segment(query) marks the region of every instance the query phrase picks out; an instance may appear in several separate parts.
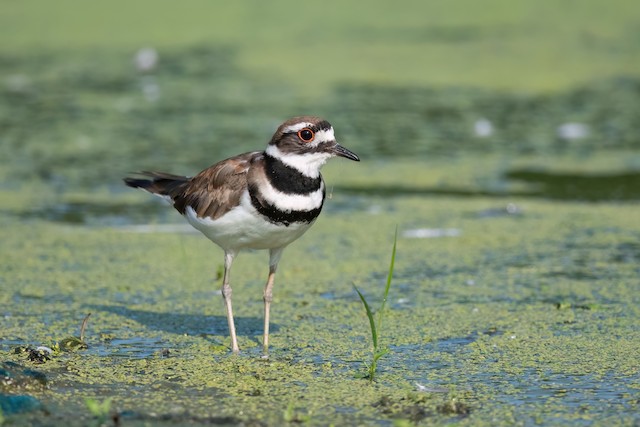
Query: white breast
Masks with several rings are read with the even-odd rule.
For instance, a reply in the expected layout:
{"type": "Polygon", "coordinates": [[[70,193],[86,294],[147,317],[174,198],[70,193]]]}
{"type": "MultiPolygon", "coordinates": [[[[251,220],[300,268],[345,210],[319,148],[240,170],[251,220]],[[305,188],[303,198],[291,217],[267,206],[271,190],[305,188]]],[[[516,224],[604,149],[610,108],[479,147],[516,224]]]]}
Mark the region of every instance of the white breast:
{"type": "MultiPolygon", "coordinates": [[[[244,248],[255,249],[266,249],[284,247],[301,236],[313,223],[293,223],[288,226],[274,224],[264,219],[251,204],[249,193],[245,191],[242,196],[240,204],[218,219],[204,218],[198,217],[193,208],[187,207],[185,215],[190,224],[223,249],[230,249],[239,250],[244,248]]],[[[301,201],[290,199],[292,205],[301,201]]]]}

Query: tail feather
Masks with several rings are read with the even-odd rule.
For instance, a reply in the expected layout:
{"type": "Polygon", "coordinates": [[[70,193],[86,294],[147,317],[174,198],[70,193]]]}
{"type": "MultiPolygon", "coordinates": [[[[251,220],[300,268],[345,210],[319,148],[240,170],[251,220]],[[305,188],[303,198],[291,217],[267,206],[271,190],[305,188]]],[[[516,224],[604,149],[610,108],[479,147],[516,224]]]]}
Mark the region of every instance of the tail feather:
{"type": "Polygon", "coordinates": [[[130,177],[124,178],[124,181],[127,186],[134,188],[139,188],[157,195],[171,198],[173,200],[184,191],[184,187],[189,183],[190,179],[189,177],[160,172],[143,171],[136,174],[147,178],[140,178],[130,177]]]}

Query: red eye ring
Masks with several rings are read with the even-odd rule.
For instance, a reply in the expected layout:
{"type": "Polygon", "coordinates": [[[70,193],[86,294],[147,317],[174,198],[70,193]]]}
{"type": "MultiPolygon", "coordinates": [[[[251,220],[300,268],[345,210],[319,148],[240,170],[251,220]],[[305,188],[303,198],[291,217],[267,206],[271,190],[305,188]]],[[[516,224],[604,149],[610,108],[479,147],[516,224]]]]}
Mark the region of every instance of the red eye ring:
{"type": "Polygon", "coordinates": [[[315,135],[314,131],[308,128],[303,128],[297,132],[297,135],[299,139],[306,143],[312,142],[315,136],[315,135]]]}

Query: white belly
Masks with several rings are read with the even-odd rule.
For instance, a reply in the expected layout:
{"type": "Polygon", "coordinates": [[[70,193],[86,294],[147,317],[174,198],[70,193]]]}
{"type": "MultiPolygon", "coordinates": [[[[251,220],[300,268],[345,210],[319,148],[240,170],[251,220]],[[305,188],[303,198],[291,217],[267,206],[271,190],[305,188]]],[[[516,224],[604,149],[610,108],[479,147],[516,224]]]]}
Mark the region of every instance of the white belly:
{"type": "Polygon", "coordinates": [[[244,192],[240,204],[216,220],[198,217],[192,207],[187,207],[185,215],[190,224],[201,232],[208,238],[225,250],[256,249],[266,249],[284,247],[300,237],[314,223],[293,223],[288,226],[274,224],[264,219],[252,206],[248,192],[244,192]]]}

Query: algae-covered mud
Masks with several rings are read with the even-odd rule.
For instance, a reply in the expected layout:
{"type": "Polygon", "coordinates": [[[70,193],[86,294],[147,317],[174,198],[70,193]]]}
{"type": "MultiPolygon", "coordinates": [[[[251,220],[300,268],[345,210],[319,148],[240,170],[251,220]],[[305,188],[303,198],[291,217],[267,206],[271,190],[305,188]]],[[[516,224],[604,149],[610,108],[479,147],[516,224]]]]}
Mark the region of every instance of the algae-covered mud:
{"type": "Polygon", "coordinates": [[[128,209],[148,212],[147,218],[118,225],[107,215],[113,200],[100,195],[72,196],[74,203],[103,204],[108,225],[68,223],[37,218],[16,219],[39,200],[38,189],[20,196],[4,192],[2,275],[0,352],[3,364],[2,395],[30,399],[23,405],[3,403],[4,418],[10,423],[87,425],[100,422],[127,425],[278,425],[288,422],[316,425],[398,425],[454,423],[461,425],[601,424],[630,425],[638,422],[640,286],[638,275],[640,226],[636,202],[590,203],[505,195],[499,197],[408,194],[369,195],[379,179],[364,182],[360,177],[397,168],[400,174],[387,185],[399,185],[404,173],[413,176],[417,187],[465,186],[473,193],[471,163],[495,168],[495,163],[472,160],[442,167],[428,162],[375,162],[356,171],[349,165],[329,164],[325,176],[335,186],[322,217],[308,234],[288,248],[277,282],[273,310],[272,355],[261,359],[261,299],[266,253],[244,253],[238,258],[234,285],[241,355],[231,356],[226,321],[216,279],[223,255],[210,242],[181,225],[179,215],[165,215],[165,205],[127,194],[113,196],[128,209]],[[380,360],[375,383],[362,379],[371,346],[366,315],[351,285],[355,283],[372,303],[382,296],[396,224],[400,228],[395,273],[380,339],[391,351],[380,360]],[[83,349],[58,349],[64,339],[80,335],[80,325],[89,312],[83,349]],[[40,345],[54,350],[40,359],[32,354],[40,345]],[[90,404],[108,402],[103,411],[89,411],[90,404]],[[438,183],[444,172],[451,177],[449,184],[438,183]]]}
{"type": "Polygon", "coordinates": [[[275,426],[292,424],[401,426],[418,425],[579,425],[634,426],[640,424],[640,214],[640,76],[637,6],[625,0],[569,2],[547,0],[518,4],[499,1],[407,2],[407,7],[371,0],[366,8],[335,1],[308,5],[297,2],[200,2],[198,9],[147,0],[84,5],[63,1],[4,2],[0,16],[0,425],[184,425],[275,426]],[[234,309],[242,354],[233,357],[220,290],[222,251],[189,227],[172,208],[146,194],[125,188],[120,179],[130,172],[148,169],[191,175],[227,156],[262,148],[280,121],[297,114],[319,114],[333,123],[338,140],[363,158],[359,164],[334,159],[324,169],[328,199],[315,226],[285,251],[275,283],[269,358],[261,357],[262,289],[267,273],[267,253],[242,252],[233,265],[234,309]],[[373,382],[365,378],[372,348],[370,324],[354,284],[374,308],[381,306],[396,228],[398,236],[393,280],[378,336],[380,348],[386,348],[373,382]]]}

